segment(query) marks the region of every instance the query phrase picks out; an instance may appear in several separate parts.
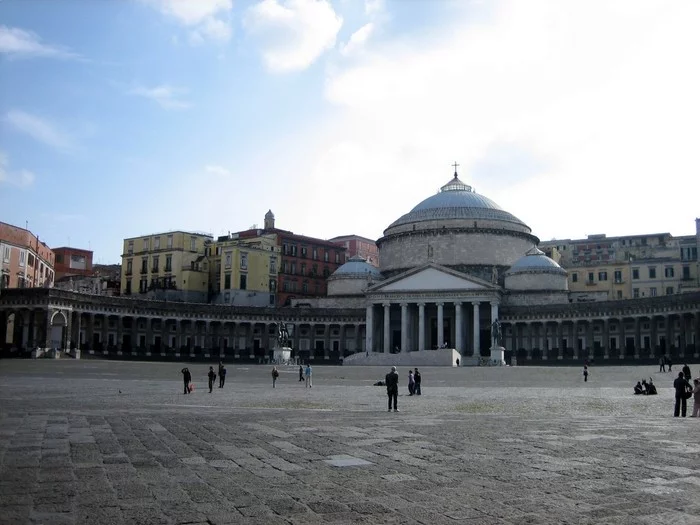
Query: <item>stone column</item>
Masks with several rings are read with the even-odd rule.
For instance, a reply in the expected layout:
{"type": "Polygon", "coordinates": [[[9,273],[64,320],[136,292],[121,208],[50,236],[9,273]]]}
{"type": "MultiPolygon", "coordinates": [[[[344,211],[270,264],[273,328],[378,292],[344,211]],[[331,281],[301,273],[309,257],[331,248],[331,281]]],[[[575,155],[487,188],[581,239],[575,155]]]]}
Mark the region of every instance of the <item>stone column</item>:
{"type": "Polygon", "coordinates": [[[444,303],[439,302],[441,303],[437,303],[437,340],[438,348],[442,348],[444,341],[444,303]]]}
{"type": "Polygon", "coordinates": [[[176,326],[175,345],[175,355],[179,357],[181,351],[182,343],[182,319],[175,319],[176,326]]]}
{"type": "Polygon", "coordinates": [[[390,303],[383,303],[384,311],[384,317],[383,324],[384,328],[383,341],[383,352],[386,353],[391,352],[390,345],[390,303]]]}
{"type": "Polygon", "coordinates": [[[82,319],[82,313],[80,312],[76,312],[77,320],[77,333],[76,348],[81,351],[81,341],[82,319]]]}
{"type": "Polygon", "coordinates": [[[374,305],[370,303],[366,308],[366,320],[365,343],[365,348],[366,352],[373,352],[373,335],[374,319],[373,315],[374,305]]]}
{"type": "Polygon", "coordinates": [[[87,321],[86,342],[86,349],[94,351],[94,327],[95,315],[92,313],[88,313],[86,321],[87,321]]]}
{"type": "MultiPolygon", "coordinates": [[[[229,341],[230,347],[234,354],[235,359],[236,358],[240,357],[238,353],[238,348],[237,350],[238,345],[236,340],[237,332],[237,322],[231,322],[229,326],[229,341]]],[[[295,337],[297,331],[295,328],[295,337]]]]}
{"type": "Polygon", "coordinates": [[[361,340],[360,335],[361,325],[358,323],[354,323],[354,352],[359,352],[362,350],[361,345],[361,340]]]}
{"type": "Polygon", "coordinates": [[[480,357],[480,323],[479,302],[472,302],[473,310],[473,351],[472,355],[476,357],[480,357]]]}
{"type": "Polygon", "coordinates": [[[131,338],[131,352],[134,353],[139,346],[139,325],[138,327],[139,317],[132,317],[131,338]]]}
{"type": "Polygon", "coordinates": [[[123,317],[121,316],[117,316],[117,339],[116,343],[117,351],[122,351],[123,337],[123,317]]]}
{"type": "MultiPolygon", "coordinates": [[[[498,307],[498,303],[494,302],[490,302],[491,308],[491,317],[490,321],[491,325],[498,319],[499,313],[498,307]]],[[[491,347],[493,347],[497,345],[493,344],[493,340],[491,337],[491,347]]]]}
{"type": "Polygon", "coordinates": [[[36,346],[36,337],[35,330],[36,326],[35,317],[35,310],[30,310],[28,317],[27,343],[27,348],[32,349],[36,346]]]}
{"type": "Polygon", "coordinates": [[[685,358],[686,342],[686,328],[685,323],[686,319],[682,312],[679,316],[680,339],[679,343],[679,358],[685,358]]]}
{"type": "Polygon", "coordinates": [[[587,354],[589,361],[592,361],[594,358],[595,352],[593,323],[593,319],[589,319],[588,322],[586,334],[587,354]]]}
{"type": "Polygon", "coordinates": [[[620,330],[619,330],[621,342],[620,345],[620,358],[623,359],[626,357],[626,338],[624,318],[620,316],[619,322],[619,326],[620,330]]]}
{"type": "MultiPolygon", "coordinates": [[[[51,332],[52,326],[51,319],[53,312],[49,309],[46,314],[45,339],[45,348],[52,349],[51,332]]],[[[27,340],[23,333],[21,336],[20,346],[24,346],[24,345],[27,340]]],[[[23,322],[24,320],[24,314],[22,313],[23,322]]],[[[23,328],[22,332],[25,332],[25,329],[23,328]]],[[[17,317],[16,315],[15,322],[16,322],[17,317]]]]}
{"type": "Polygon", "coordinates": [[[151,354],[153,341],[153,318],[146,318],[146,354],[147,356],[151,354]]]}
{"type": "Polygon", "coordinates": [[[639,317],[634,317],[634,327],[635,333],[634,337],[635,347],[634,356],[637,361],[640,357],[641,341],[641,323],[639,317]]]}
{"type": "Polygon", "coordinates": [[[695,331],[694,354],[694,358],[700,358],[700,312],[696,312],[695,317],[695,331]]]}
{"type": "Polygon", "coordinates": [[[533,342],[533,336],[534,324],[531,322],[526,323],[527,335],[528,343],[526,351],[526,360],[532,360],[533,342]]]}
{"type": "Polygon", "coordinates": [[[409,352],[410,350],[408,347],[408,303],[401,303],[401,352],[409,352]]]}
{"type": "Polygon", "coordinates": [[[254,322],[250,321],[247,328],[246,333],[246,348],[248,352],[250,360],[251,359],[255,358],[253,339],[254,339],[254,322]]]}
{"type": "Polygon", "coordinates": [[[455,347],[457,351],[460,355],[464,355],[463,333],[462,302],[457,301],[455,304],[455,347]]]}
{"type": "Polygon", "coordinates": [[[556,331],[557,341],[557,359],[562,360],[564,356],[563,339],[563,321],[559,320],[557,323],[556,331]]]}
{"type": "Polygon", "coordinates": [[[673,344],[673,320],[671,315],[666,315],[666,339],[667,355],[671,356],[671,352],[673,344]]]}
{"type": "Polygon", "coordinates": [[[159,351],[160,351],[161,355],[165,355],[166,349],[170,347],[170,332],[168,328],[167,318],[161,318],[161,343],[159,351]]]}
{"type": "Polygon", "coordinates": [[[650,324],[650,345],[651,349],[650,352],[655,358],[656,354],[656,350],[658,342],[658,334],[657,332],[658,328],[657,324],[659,320],[652,314],[650,324]]]}
{"type": "Polygon", "coordinates": [[[109,320],[109,316],[104,313],[102,321],[101,339],[103,350],[108,350],[108,338],[109,320]]]}
{"type": "Polygon", "coordinates": [[[579,321],[575,319],[572,324],[571,334],[571,342],[573,350],[573,359],[578,361],[579,357],[578,338],[579,321]]]}
{"type": "Polygon", "coordinates": [[[66,351],[70,349],[70,345],[72,330],[72,316],[69,311],[65,316],[66,318],[66,325],[64,329],[63,346],[62,351],[66,351]]]}
{"type": "Polygon", "coordinates": [[[418,303],[419,313],[419,317],[418,324],[419,322],[418,331],[418,351],[425,350],[425,303],[418,303]]]}
{"type": "Polygon", "coordinates": [[[341,322],[339,329],[339,356],[344,359],[345,355],[346,347],[345,341],[346,337],[346,324],[341,322]]]}
{"type": "Polygon", "coordinates": [[[610,350],[609,345],[610,347],[609,324],[609,318],[605,317],[603,321],[603,339],[604,359],[610,359],[610,350]]]}
{"type": "Polygon", "coordinates": [[[330,355],[330,350],[331,342],[330,344],[331,330],[331,324],[325,324],[324,329],[324,359],[329,359],[330,355]]]}
{"type": "Polygon", "coordinates": [[[542,334],[542,344],[541,355],[543,361],[547,360],[548,356],[549,345],[548,322],[544,321],[542,324],[543,333],[542,334]]]}

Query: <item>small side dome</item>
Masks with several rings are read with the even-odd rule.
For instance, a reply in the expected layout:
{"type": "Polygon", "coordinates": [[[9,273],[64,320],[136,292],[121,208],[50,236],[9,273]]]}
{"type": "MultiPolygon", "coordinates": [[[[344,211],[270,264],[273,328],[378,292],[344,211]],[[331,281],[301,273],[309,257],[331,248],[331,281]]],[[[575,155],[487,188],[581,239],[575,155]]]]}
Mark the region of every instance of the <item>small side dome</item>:
{"type": "Polygon", "coordinates": [[[567,272],[535,246],[523,256],[516,261],[505,273],[505,289],[519,291],[542,291],[546,290],[563,292],[568,290],[567,272]]]}
{"type": "Polygon", "coordinates": [[[380,272],[377,268],[370,264],[362,257],[358,255],[355,255],[337,269],[329,278],[330,279],[336,278],[345,279],[351,279],[356,278],[367,279],[368,277],[374,280],[381,280],[383,278],[380,272]]]}
{"type": "Polygon", "coordinates": [[[267,210],[269,211],[265,214],[265,219],[274,219],[275,217],[272,211],[271,210],[267,210]]]}
{"type": "Polygon", "coordinates": [[[567,272],[560,265],[546,255],[535,246],[522,257],[513,264],[506,273],[506,275],[528,272],[547,272],[556,273],[562,275],[567,275],[567,272]]]}

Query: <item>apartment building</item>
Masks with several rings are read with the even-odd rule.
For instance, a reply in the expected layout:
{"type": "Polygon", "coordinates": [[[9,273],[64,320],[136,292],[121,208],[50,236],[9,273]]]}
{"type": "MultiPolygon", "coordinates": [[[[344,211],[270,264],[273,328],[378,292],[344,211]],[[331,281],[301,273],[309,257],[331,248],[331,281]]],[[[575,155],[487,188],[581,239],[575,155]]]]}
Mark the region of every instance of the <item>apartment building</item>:
{"type": "Polygon", "coordinates": [[[696,219],[696,234],[675,237],[668,233],[661,233],[614,237],[608,237],[604,234],[590,235],[585,239],[554,240],[541,243],[541,248],[561,264],[568,271],[569,291],[580,294],[606,292],[609,299],[626,299],[669,295],[700,290],[698,259],[700,248],[700,219],[696,219]]]}
{"type": "Polygon", "coordinates": [[[379,268],[379,251],[375,241],[355,234],[351,235],[340,236],[329,239],[329,241],[344,247],[346,251],[345,255],[348,260],[353,257],[357,256],[361,257],[370,264],[379,268]]]}
{"type": "Polygon", "coordinates": [[[121,295],[141,294],[149,298],[199,302],[206,302],[209,294],[209,264],[204,254],[205,248],[214,240],[210,234],[197,232],[173,231],[124,239],[121,272],[121,295]]]}
{"type": "Polygon", "coordinates": [[[91,276],[93,273],[93,251],[69,247],[59,247],[53,249],[55,256],[55,266],[56,280],[60,279],[67,276],[91,276]]]}
{"type": "Polygon", "coordinates": [[[55,261],[55,256],[53,251],[33,233],[26,229],[2,222],[0,222],[0,288],[16,288],[49,287],[53,286],[55,275],[54,265],[55,261]]]}

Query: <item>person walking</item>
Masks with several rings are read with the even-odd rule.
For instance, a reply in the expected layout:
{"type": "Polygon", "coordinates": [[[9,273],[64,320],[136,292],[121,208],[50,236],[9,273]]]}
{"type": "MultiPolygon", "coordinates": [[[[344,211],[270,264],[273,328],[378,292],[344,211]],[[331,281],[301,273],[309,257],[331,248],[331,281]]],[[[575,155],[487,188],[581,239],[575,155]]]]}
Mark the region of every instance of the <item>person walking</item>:
{"type": "Polygon", "coordinates": [[[421,375],[417,367],[414,370],[415,393],[417,395],[421,395],[421,375]]]}
{"type": "Polygon", "coordinates": [[[309,388],[313,387],[312,386],[312,368],[309,362],[307,365],[305,369],[305,375],[306,381],[305,386],[309,388]]]}
{"type": "Polygon", "coordinates": [[[670,358],[671,357],[666,357],[666,363],[668,367],[668,371],[671,372],[672,372],[672,362],[670,358]]]}
{"type": "Polygon", "coordinates": [[[388,411],[391,412],[392,408],[392,401],[394,413],[399,411],[397,407],[398,389],[399,376],[396,370],[396,366],[392,366],[390,371],[385,377],[385,384],[387,389],[388,401],[388,411]]]}
{"type": "Polygon", "coordinates": [[[589,373],[588,371],[588,367],[584,365],[583,373],[584,381],[585,382],[587,382],[589,373]]]}
{"type": "Polygon", "coordinates": [[[227,372],[226,367],[222,364],[220,364],[219,371],[219,388],[223,388],[224,386],[227,372]]]}
{"type": "Polygon", "coordinates": [[[675,398],[674,417],[679,417],[679,414],[686,418],[687,406],[686,392],[693,389],[684,377],[683,372],[679,372],[678,376],[675,380],[673,386],[675,390],[675,398]]]}
{"type": "Polygon", "coordinates": [[[684,377],[689,383],[691,379],[691,372],[689,366],[686,364],[684,364],[683,368],[682,366],[682,371],[684,375],[684,377]]]}
{"type": "Polygon", "coordinates": [[[275,365],[272,370],[272,385],[274,389],[275,387],[277,378],[279,377],[279,373],[275,365]]]}
{"type": "Polygon", "coordinates": [[[659,372],[665,372],[665,358],[663,355],[659,360],[659,372]]]}
{"type": "Polygon", "coordinates": [[[409,396],[413,396],[415,391],[415,384],[414,375],[412,370],[409,370],[408,377],[408,386],[409,396]]]}
{"type": "Polygon", "coordinates": [[[696,378],[694,381],[694,387],[692,392],[694,397],[694,401],[693,410],[691,417],[700,417],[700,379],[696,378]]]}
{"type": "Polygon", "coordinates": [[[184,389],[184,394],[189,394],[190,392],[190,384],[192,379],[191,374],[188,368],[186,367],[181,370],[182,375],[183,373],[184,389]]]}
{"type": "Polygon", "coordinates": [[[209,393],[212,393],[214,382],[216,378],[216,374],[214,371],[213,366],[210,366],[210,368],[208,374],[208,379],[209,393]]]}
{"type": "Polygon", "coordinates": [[[299,382],[305,381],[304,380],[304,370],[302,365],[299,365],[299,382]]]}

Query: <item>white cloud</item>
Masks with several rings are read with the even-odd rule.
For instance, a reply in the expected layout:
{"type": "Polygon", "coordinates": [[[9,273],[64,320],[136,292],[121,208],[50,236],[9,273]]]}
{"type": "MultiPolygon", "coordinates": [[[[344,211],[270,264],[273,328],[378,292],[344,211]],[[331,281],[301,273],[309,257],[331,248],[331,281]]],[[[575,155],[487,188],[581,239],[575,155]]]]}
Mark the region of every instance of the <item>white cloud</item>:
{"type": "Polygon", "coordinates": [[[341,53],[345,56],[350,56],[356,54],[361,51],[372,34],[374,30],[374,23],[369,22],[353,33],[347,43],[341,49],[341,53]]]}
{"type": "Polygon", "coordinates": [[[280,73],[306,69],[326,51],[334,47],[337,35],[343,23],[342,18],[336,14],[329,2],[325,0],[264,0],[249,8],[243,22],[248,32],[259,40],[264,61],[269,70],[280,73]]]}
{"type": "Polygon", "coordinates": [[[71,151],[75,149],[75,145],[73,139],[67,132],[60,130],[52,123],[47,119],[19,110],[10,110],[5,116],[4,120],[18,131],[26,134],[38,141],[56,149],[62,151],[71,151]]]}
{"type": "Polygon", "coordinates": [[[164,14],[173,18],[190,29],[189,42],[196,45],[202,43],[207,39],[225,42],[229,40],[232,32],[230,18],[233,6],[232,0],[141,0],[148,4],[154,6],[164,14]]]}
{"type": "Polygon", "coordinates": [[[583,236],[589,233],[627,234],[661,230],[683,233],[693,230],[700,187],[700,159],[696,152],[700,137],[700,70],[691,66],[700,38],[694,22],[700,18],[698,2],[589,2],[505,1],[497,3],[471,4],[467,12],[453,11],[450,20],[415,35],[388,38],[350,63],[340,63],[330,72],[326,87],[326,98],[338,107],[331,120],[298,139],[319,145],[308,160],[314,164],[287,175],[305,189],[305,199],[315,203],[315,216],[339,217],[338,221],[319,224],[313,217],[300,217],[289,228],[331,237],[337,229],[358,229],[357,233],[377,237],[385,227],[451,179],[451,162],[458,160],[462,179],[529,224],[540,238],[583,236]],[[352,202],[373,213],[353,213],[352,202]],[[344,214],[333,195],[343,195],[344,214]]]}
{"type": "Polygon", "coordinates": [[[40,57],[66,59],[75,59],[80,56],[60,47],[42,43],[41,38],[35,33],[18,28],[8,27],[4,25],[0,25],[0,53],[13,57],[19,58],[24,57],[40,57]]]}
{"type": "Polygon", "coordinates": [[[9,171],[9,162],[7,156],[4,152],[0,151],[0,185],[5,184],[21,188],[25,188],[30,186],[34,183],[35,175],[31,172],[27,170],[21,170],[17,172],[13,172],[9,171]]]}
{"type": "Polygon", "coordinates": [[[364,5],[364,11],[367,16],[372,17],[385,13],[385,0],[365,0],[364,5]]]}
{"type": "Polygon", "coordinates": [[[190,107],[189,103],[180,98],[187,93],[187,90],[164,84],[150,88],[139,86],[131,88],[126,92],[130,95],[144,97],[157,103],[164,109],[172,110],[185,109],[190,107]]]}
{"type": "Polygon", "coordinates": [[[205,171],[210,174],[226,178],[232,175],[228,169],[221,166],[215,165],[205,165],[205,171]]]}

